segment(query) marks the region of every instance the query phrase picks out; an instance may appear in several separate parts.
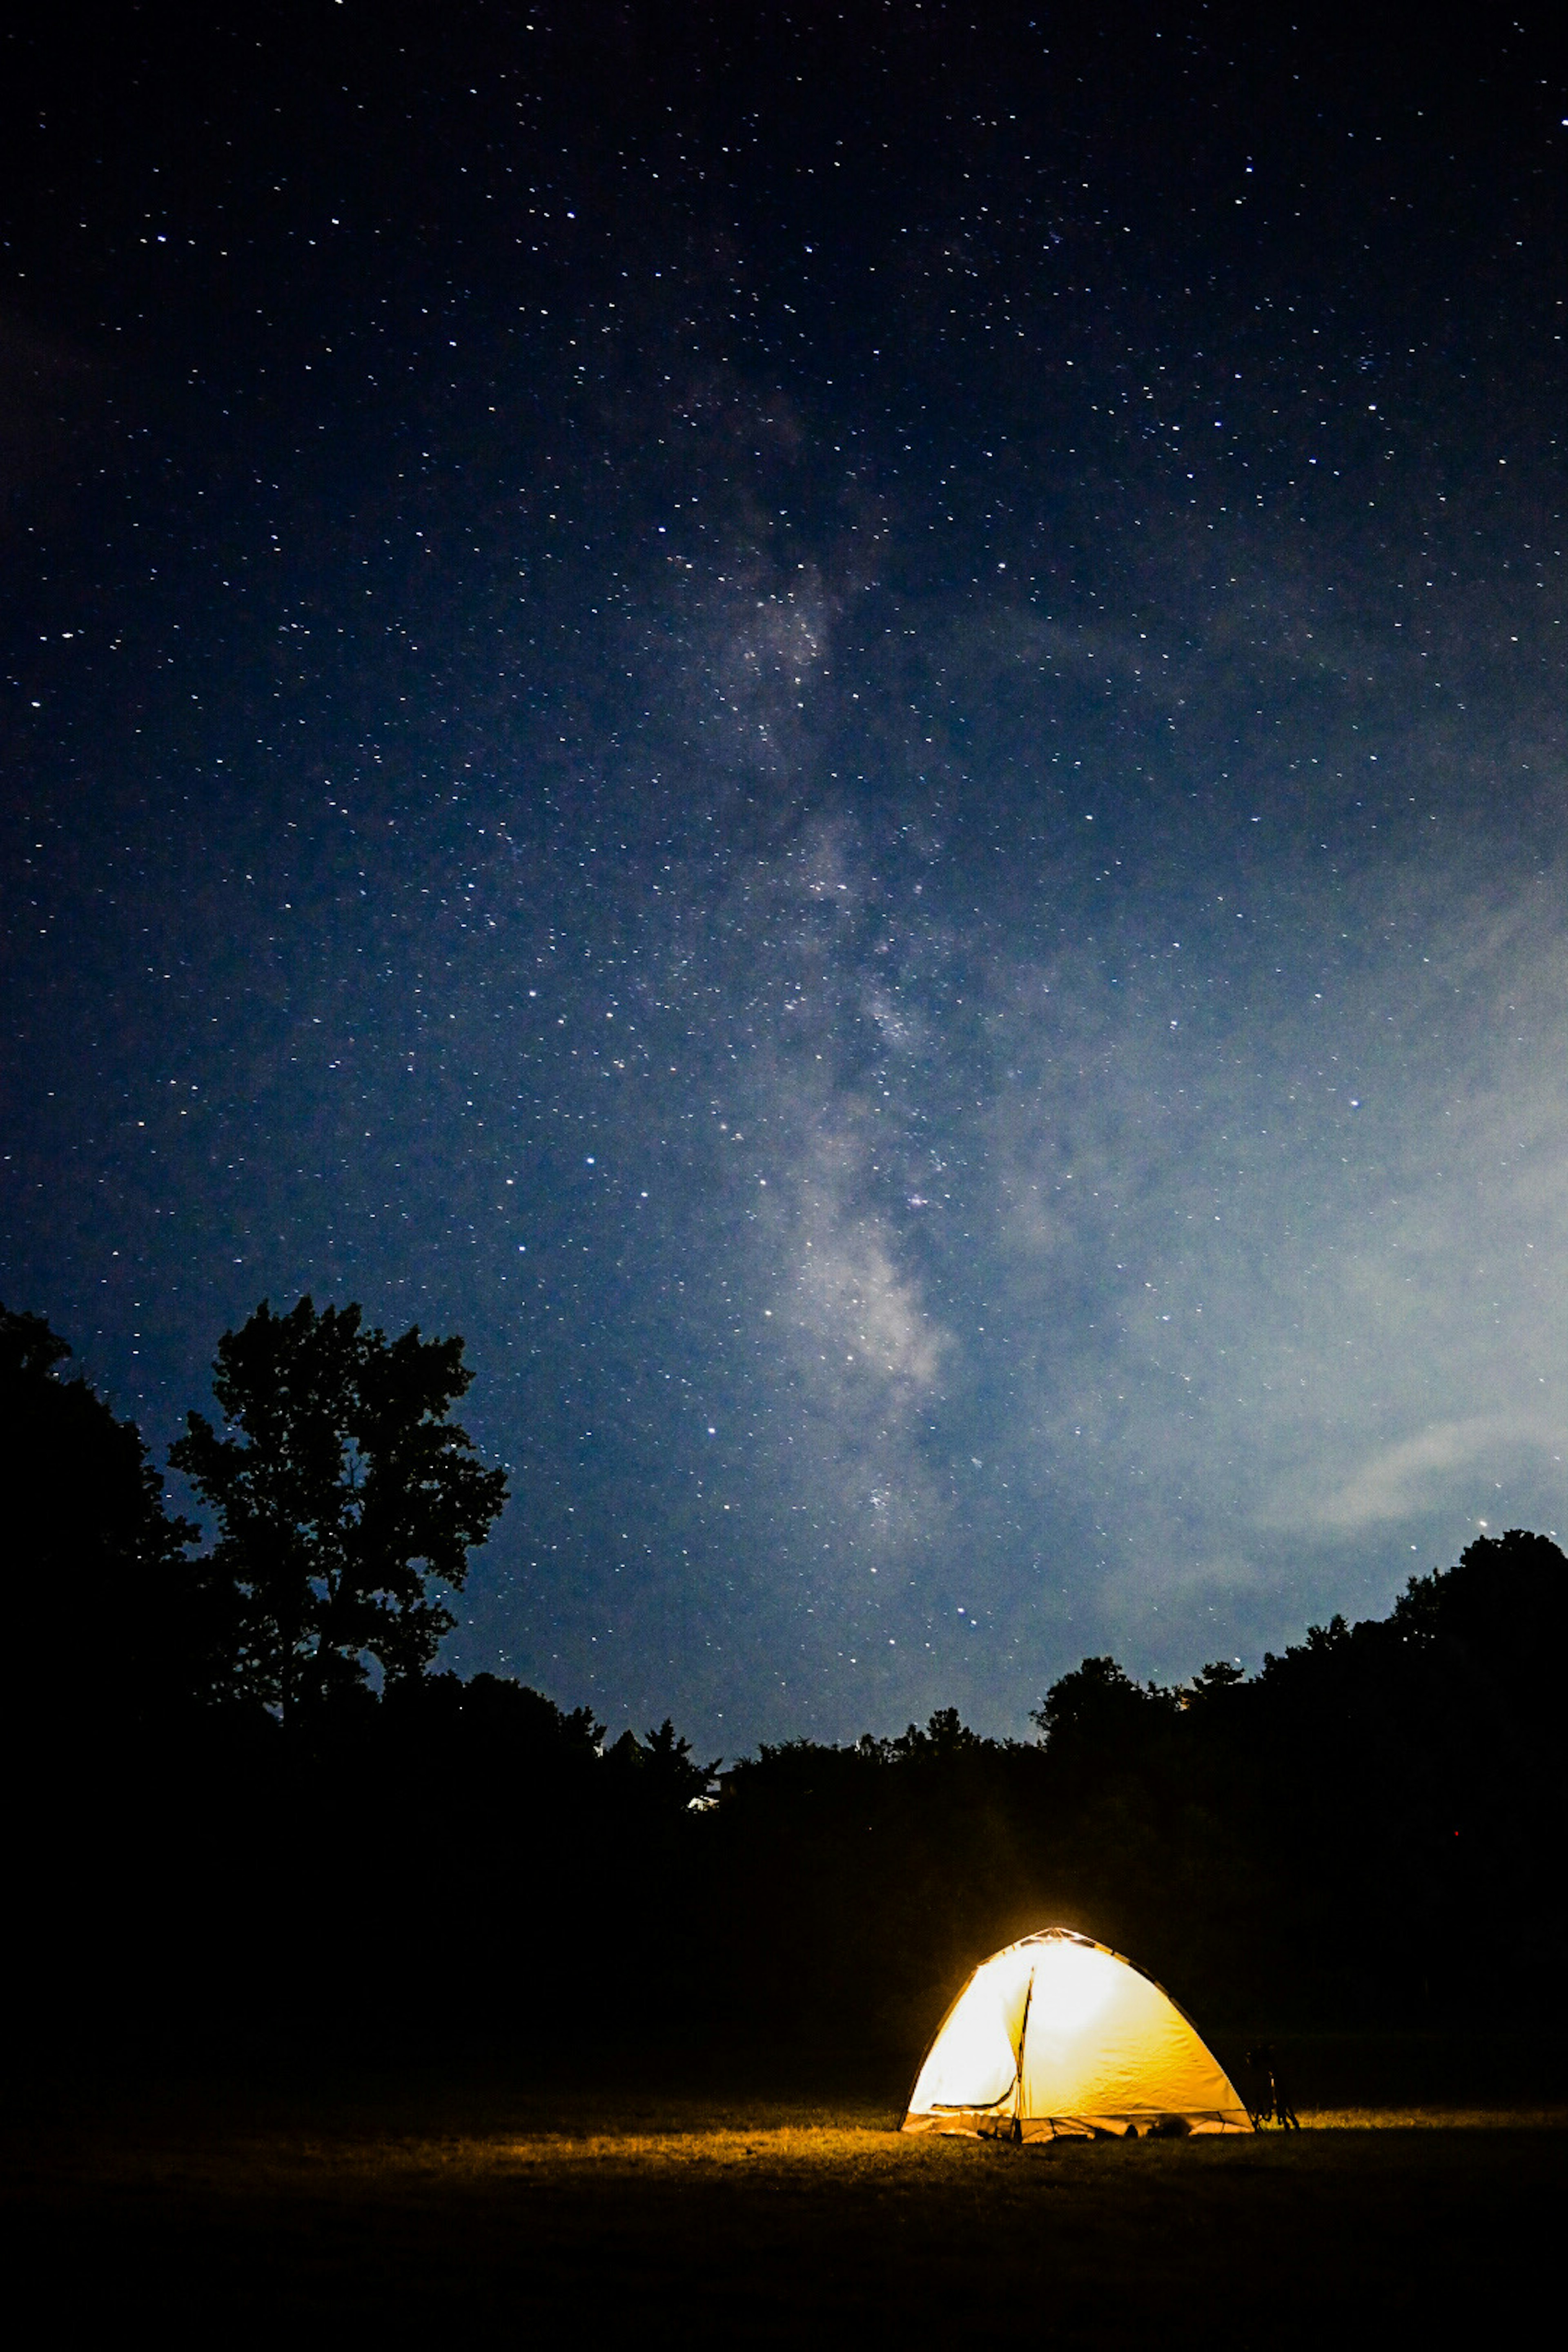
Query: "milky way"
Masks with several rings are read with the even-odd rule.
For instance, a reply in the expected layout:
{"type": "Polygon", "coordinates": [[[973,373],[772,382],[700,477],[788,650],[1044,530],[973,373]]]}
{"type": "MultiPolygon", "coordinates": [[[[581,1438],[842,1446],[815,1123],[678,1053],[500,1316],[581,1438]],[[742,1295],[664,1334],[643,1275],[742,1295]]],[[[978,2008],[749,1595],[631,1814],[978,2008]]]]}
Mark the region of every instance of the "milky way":
{"type": "Polygon", "coordinates": [[[852,10],[832,26],[625,9],[423,20],[304,9],[164,50],[138,25],[88,86],[47,34],[16,41],[0,367],[4,419],[5,1035],[0,1296],[47,1315],[160,1451],[205,1390],[215,1339],[262,1298],[360,1299],[374,1322],[464,1333],[476,1379],[462,1414],[514,1494],[470,1580],[450,1662],[506,1669],[617,1723],[674,1717],[710,1748],[897,1727],[942,1704],[1015,1733],[1056,1675],[1097,1651],[1163,1677],[1280,1645],[1336,1609],[1364,1615],[1484,1528],[1563,1527],[1568,1238],[1560,281],[1563,94],[1536,37],[1500,26],[1479,61],[1369,58],[1345,25],[1233,39],[1153,11],[1069,36],[1017,16],[852,10]]]}

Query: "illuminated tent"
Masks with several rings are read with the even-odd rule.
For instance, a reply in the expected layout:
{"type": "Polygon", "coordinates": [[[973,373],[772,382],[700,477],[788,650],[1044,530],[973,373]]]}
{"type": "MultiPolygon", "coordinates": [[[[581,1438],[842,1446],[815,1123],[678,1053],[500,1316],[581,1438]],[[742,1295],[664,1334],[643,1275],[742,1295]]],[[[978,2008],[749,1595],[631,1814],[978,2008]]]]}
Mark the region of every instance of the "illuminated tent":
{"type": "Polygon", "coordinates": [[[1251,2130],[1249,2116],[1236,2090],[1189,2021],[1158,1985],[1110,1948],[1069,1930],[1051,1928],[1008,1947],[976,1967],[940,2027],[919,2074],[904,2120],[903,2130],[1037,2139],[1095,2134],[1175,2136],[1251,2130]]]}

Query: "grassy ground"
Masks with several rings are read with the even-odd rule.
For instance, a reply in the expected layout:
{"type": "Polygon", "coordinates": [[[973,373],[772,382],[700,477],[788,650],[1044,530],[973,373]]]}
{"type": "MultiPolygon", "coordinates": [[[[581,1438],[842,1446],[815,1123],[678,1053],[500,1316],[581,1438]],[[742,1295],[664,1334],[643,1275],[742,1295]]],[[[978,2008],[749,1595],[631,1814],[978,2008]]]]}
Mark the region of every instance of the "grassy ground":
{"type": "Polygon", "coordinates": [[[696,2095],[611,2081],[590,2094],[485,2077],[308,2087],[253,2081],[198,2092],[78,2090],[38,2108],[4,2144],[11,2287],[49,2315],[41,2342],[132,2317],[225,2340],[339,2327],[405,2339],[486,2336],[530,2344],[568,2336],[595,2347],[611,2329],[738,2344],[799,2342],[806,2331],[874,2342],[999,2327],[1048,2341],[1091,2328],[1098,2341],[1300,2340],[1324,2329],[1505,2325],[1549,2284],[1568,2179],[1568,2109],[1432,2107],[1307,2109],[1302,2131],[1223,2141],[1010,2147],[896,2136],[897,2100],[863,2088],[819,2104],[798,2096],[696,2095]]]}

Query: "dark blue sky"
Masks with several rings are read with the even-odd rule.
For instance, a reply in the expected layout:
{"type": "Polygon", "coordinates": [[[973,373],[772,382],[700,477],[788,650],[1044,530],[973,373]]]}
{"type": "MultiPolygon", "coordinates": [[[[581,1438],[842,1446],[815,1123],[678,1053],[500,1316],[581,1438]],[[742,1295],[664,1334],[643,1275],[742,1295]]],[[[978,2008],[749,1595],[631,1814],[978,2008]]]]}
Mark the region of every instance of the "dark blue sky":
{"type": "Polygon", "coordinates": [[[162,1455],[226,1324],[305,1292],[468,1340],[468,1427],[512,1473],[513,1502],[472,1576],[451,1654],[638,1725],[669,1712],[708,1748],[893,1727],[950,1702],[984,1729],[1019,1731],[1049,1680],[1091,1651],[1167,1677],[1283,1643],[1336,1608],[1366,1614],[1485,1527],[1563,1528],[1568,1223],[1562,491],[1565,78],[1544,12],[1370,49],[1349,10],[1266,28],[1205,9],[479,7],[407,12],[346,2],[191,25],[182,11],[86,11],[5,35],[0,377],[3,1034],[0,1297],[46,1313],[162,1455]]]}

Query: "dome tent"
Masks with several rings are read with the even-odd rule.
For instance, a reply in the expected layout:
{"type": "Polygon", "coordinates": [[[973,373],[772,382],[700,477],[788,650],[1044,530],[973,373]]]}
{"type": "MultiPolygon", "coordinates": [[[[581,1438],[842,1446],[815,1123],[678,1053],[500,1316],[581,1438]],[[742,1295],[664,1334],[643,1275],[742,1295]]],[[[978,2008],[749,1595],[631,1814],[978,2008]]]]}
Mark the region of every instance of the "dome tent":
{"type": "Polygon", "coordinates": [[[909,2132],[946,2133],[1032,2140],[1065,2137],[1209,2134],[1253,2128],[1244,2103],[1194,2028],[1163,1990],[1118,1954],[1071,1929],[1049,1928],[1008,1947],[977,1966],[942,2021],[918,2074],[901,2128],[909,2132]]]}

